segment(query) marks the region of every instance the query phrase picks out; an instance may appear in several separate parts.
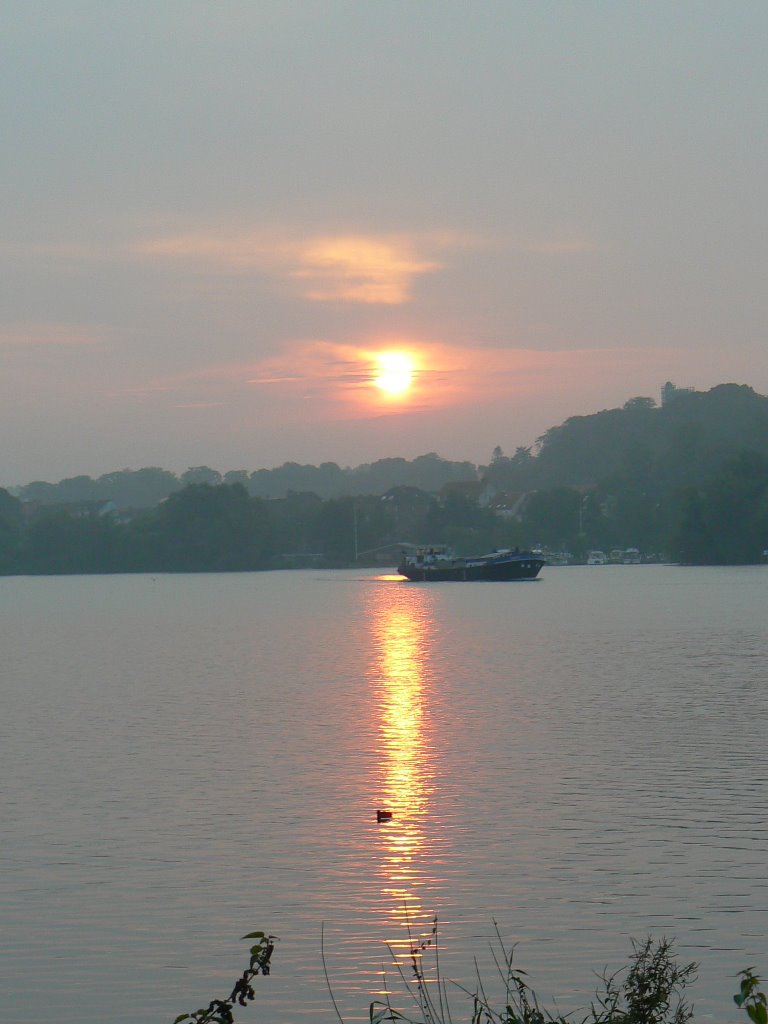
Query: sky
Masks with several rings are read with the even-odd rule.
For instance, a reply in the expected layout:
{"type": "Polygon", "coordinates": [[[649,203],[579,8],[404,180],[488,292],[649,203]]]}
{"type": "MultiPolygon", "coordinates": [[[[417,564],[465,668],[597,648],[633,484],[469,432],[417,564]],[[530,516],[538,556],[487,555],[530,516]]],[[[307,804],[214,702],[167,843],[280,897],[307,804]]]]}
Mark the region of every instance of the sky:
{"type": "Polygon", "coordinates": [[[702,390],[731,381],[768,393],[768,61],[768,5],[761,1],[472,0],[5,0],[0,11],[0,425],[0,486],[154,465],[180,472],[190,466],[253,470],[286,462],[351,464],[430,453],[485,464],[498,444],[508,455],[569,417],[618,406],[637,395],[657,397],[665,380],[702,390]]]}

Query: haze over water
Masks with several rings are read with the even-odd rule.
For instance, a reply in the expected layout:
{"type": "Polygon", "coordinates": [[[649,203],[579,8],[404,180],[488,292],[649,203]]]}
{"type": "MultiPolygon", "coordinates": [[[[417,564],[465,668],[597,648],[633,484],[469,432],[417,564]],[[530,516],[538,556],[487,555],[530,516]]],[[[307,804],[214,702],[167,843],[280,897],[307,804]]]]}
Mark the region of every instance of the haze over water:
{"type": "Polygon", "coordinates": [[[735,973],[745,965],[768,971],[767,814],[768,571],[764,568],[722,569],[630,566],[546,568],[539,583],[424,586],[399,583],[369,571],[0,579],[2,844],[0,848],[1,988],[9,1020],[22,1024],[142,1024],[167,1020],[227,993],[245,961],[243,933],[262,928],[280,936],[271,977],[258,980],[258,1003],[242,1017],[277,1024],[334,1019],[320,963],[320,922],[334,993],[347,1020],[367,1019],[367,1004],[382,988],[381,967],[407,947],[407,918],[417,936],[439,915],[443,974],[471,983],[475,953],[485,964],[494,918],[543,1000],[556,995],[563,1011],[586,1003],[595,983],[592,971],[625,963],[632,937],[675,935],[681,956],[703,963],[693,994],[697,1019],[727,1019],[735,973]],[[378,807],[393,810],[392,822],[376,824],[378,807]]]}

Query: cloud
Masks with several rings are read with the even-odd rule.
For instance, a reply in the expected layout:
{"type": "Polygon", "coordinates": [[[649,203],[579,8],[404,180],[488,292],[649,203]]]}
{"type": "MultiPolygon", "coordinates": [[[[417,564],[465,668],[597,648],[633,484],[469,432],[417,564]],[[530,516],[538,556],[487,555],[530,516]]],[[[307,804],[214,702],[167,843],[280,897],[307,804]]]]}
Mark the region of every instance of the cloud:
{"type": "Polygon", "coordinates": [[[303,378],[296,375],[286,375],[282,376],[265,376],[248,379],[246,383],[253,384],[276,384],[293,383],[301,381],[303,378]]]}
{"type": "Polygon", "coordinates": [[[165,257],[179,261],[203,262],[209,270],[229,272],[246,272],[263,270],[283,261],[288,253],[277,239],[271,240],[253,233],[237,235],[220,235],[212,233],[190,233],[148,240],[137,244],[133,248],[134,256],[165,257]]]}
{"type": "Polygon", "coordinates": [[[178,403],[172,406],[173,408],[182,409],[200,409],[219,408],[226,404],[222,401],[199,401],[193,402],[178,403]]]}
{"type": "Polygon", "coordinates": [[[468,456],[477,430],[485,431],[485,448],[517,436],[529,442],[564,416],[623,403],[629,395],[656,394],[656,382],[666,378],[687,361],[672,348],[586,348],[542,351],[523,346],[500,349],[476,344],[468,338],[447,343],[434,338],[377,335],[350,342],[325,338],[294,339],[269,356],[219,362],[178,372],[114,396],[115,408],[141,409],[137,422],[156,422],[171,430],[171,423],[185,422],[193,432],[212,416],[218,429],[248,445],[267,438],[275,448],[259,458],[295,458],[299,451],[330,451],[334,459],[356,452],[361,444],[375,442],[381,454],[393,454],[393,445],[411,444],[441,451],[441,443],[463,445],[468,456]],[[407,352],[414,362],[413,385],[403,396],[384,393],[374,383],[381,370],[378,356],[387,351],[407,352]]]}
{"type": "Polygon", "coordinates": [[[125,395],[142,397],[148,395],[169,393],[175,389],[167,385],[151,384],[134,387],[124,387],[107,393],[112,396],[125,395]]]}
{"type": "Polygon", "coordinates": [[[311,397],[334,404],[337,408],[356,403],[364,393],[369,392],[375,378],[380,371],[376,358],[377,351],[395,347],[401,350],[414,347],[399,339],[398,341],[373,347],[319,340],[299,342],[280,354],[260,361],[246,378],[247,384],[257,387],[268,385],[272,387],[279,386],[287,394],[299,391],[306,397],[311,397]]]}
{"type": "Polygon", "coordinates": [[[280,354],[243,367],[230,366],[225,374],[231,379],[238,377],[254,390],[268,388],[290,405],[293,397],[313,398],[333,419],[378,414],[388,415],[453,407],[484,407],[485,403],[533,398],[538,394],[567,393],[574,380],[591,375],[599,382],[611,377],[641,378],[659,373],[680,354],[673,349],[613,348],[601,347],[544,351],[523,347],[500,349],[402,337],[381,337],[359,345],[320,340],[294,343],[280,354]],[[380,369],[377,356],[384,351],[406,352],[414,363],[413,386],[401,400],[393,401],[373,386],[380,369]]]}
{"type": "Polygon", "coordinates": [[[202,262],[209,272],[269,274],[297,283],[301,297],[309,301],[329,303],[399,305],[410,301],[413,283],[418,277],[442,269],[443,263],[422,254],[421,250],[457,245],[456,239],[450,235],[427,237],[370,233],[325,235],[298,239],[276,234],[252,232],[244,234],[193,233],[148,240],[134,247],[134,255],[188,262],[202,262]]]}
{"type": "Polygon", "coordinates": [[[319,419],[355,417],[378,412],[385,414],[453,407],[484,408],[484,404],[571,390],[575,380],[593,377],[597,382],[625,375],[639,379],[666,373],[670,365],[679,365],[680,352],[668,346],[649,349],[617,346],[541,350],[523,345],[499,348],[476,344],[469,338],[448,342],[403,335],[378,335],[355,341],[337,341],[329,339],[296,339],[269,356],[210,364],[139,385],[127,386],[113,393],[143,399],[154,396],[161,400],[172,395],[176,406],[202,407],[226,401],[252,402],[257,395],[287,416],[294,400],[314,401],[319,419]],[[412,385],[397,401],[374,385],[381,372],[380,354],[388,352],[407,353],[413,366],[412,385]]]}
{"type": "Polygon", "coordinates": [[[324,302],[350,302],[395,305],[409,301],[411,284],[417,276],[440,269],[441,264],[418,257],[412,244],[406,240],[390,240],[364,236],[341,236],[310,240],[299,252],[300,266],[291,276],[310,283],[304,294],[306,298],[324,302]]]}
{"type": "Polygon", "coordinates": [[[88,347],[98,347],[106,345],[109,340],[109,333],[106,328],[92,325],[69,325],[43,322],[0,325],[0,348],[67,347],[71,348],[88,347]]]}

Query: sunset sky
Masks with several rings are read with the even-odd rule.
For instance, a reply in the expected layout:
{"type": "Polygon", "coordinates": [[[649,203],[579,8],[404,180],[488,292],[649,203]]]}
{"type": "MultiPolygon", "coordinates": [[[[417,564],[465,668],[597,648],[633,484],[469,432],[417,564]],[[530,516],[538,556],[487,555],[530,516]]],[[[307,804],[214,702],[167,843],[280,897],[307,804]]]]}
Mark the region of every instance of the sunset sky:
{"type": "Polygon", "coordinates": [[[511,453],[569,416],[621,405],[636,394],[657,397],[665,380],[703,390],[730,380],[768,393],[768,4],[751,0],[457,2],[445,0],[5,0],[0,13],[2,192],[0,343],[0,486],[155,464],[179,472],[191,465],[253,469],[291,461],[347,465],[435,451],[446,458],[486,462],[496,444],[511,453]]]}

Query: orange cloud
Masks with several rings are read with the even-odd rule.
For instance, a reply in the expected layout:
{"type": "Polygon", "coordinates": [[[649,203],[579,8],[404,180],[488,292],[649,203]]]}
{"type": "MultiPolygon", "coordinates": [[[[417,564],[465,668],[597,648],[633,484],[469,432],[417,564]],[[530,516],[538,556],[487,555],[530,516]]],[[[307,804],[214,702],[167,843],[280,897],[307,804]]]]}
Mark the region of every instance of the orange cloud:
{"type": "Polygon", "coordinates": [[[178,409],[198,409],[219,408],[226,404],[222,401],[196,401],[192,402],[178,403],[172,406],[178,409]]]}
{"type": "Polygon", "coordinates": [[[188,261],[201,261],[207,264],[208,270],[245,272],[263,269],[285,260],[287,255],[284,247],[276,240],[261,237],[255,234],[235,235],[222,235],[202,233],[192,233],[149,240],[133,247],[134,254],[141,256],[164,257],[188,261]]]}
{"type": "Polygon", "coordinates": [[[48,346],[55,347],[90,347],[104,345],[108,340],[108,331],[102,327],[88,326],[75,326],[43,322],[7,325],[0,327],[0,347],[23,348],[48,346]]]}
{"type": "Polygon", "coordinates": [[[161,257],[187,261],[203,261],[209,270],[240,273],[270,273],[282,278],[300,283],[302,297],[311,301],[395,305],[409,301],[414,280],[419,276],[439,270],[443,264],[419,254],[419,248],[444,248],[458,243],[450,236],[436,236],[431,239],[398,235],[352,234],[330,235],[298,239],[275,234],[253,233],[228,235],[197,233],[155,239],[137,245],[133,251],[140,256],[161,257]]]}
{"type": "Polygon", "coordinates": [[[299,251],[300,267],[291,273],[294,278],[309,281],[311,286],[304,292],[305,297],[316,301],[398,304],[408,301],[412,282],[417,276],[437,270],[441,265],[436,262],[418,258],[409,241],[381,239],[363,236],[342,236],[310,240],[299,251]]]}
{"type": "Polygon", "coordinates": [[[680,361],[674,349],[589,348],[541,351],[522,347],[501,349],[398,336],[379,336],[357,344],[315,339],[295,342],[266,358],[208,366],[159,383],[173,392],[176,406],[207,406],[222,402],[269,411],[284,423],[320,424],[335,421],[364,421],[381,417],[423,415],[445,411],[479,416],[481,410],[529,408],[558,396],[586,392],[598,402],[601,395],[621,382],[638,393],[680,361]],[[412,384],[403,394],[389,395],[375,385],[381,370],[379,358],[383,352],[402,352],[413,362],[412,384]]]}
{"type": "Polygon", "coordinates": [[[384,408],[388,403],[375,383],[382,371],[378,357],[381,352],[390,350],[407,351],[413,362],[414,384],[409,397],[412,402],[422,402],[422,381],[429,372],[422,346],[402,338],[386,340],[367,346],[320,341],[312,341],[296,345],[287,353],[264,360],[254,367],[246,379],[247,384],[256,387],[268,385],[274,388],[281,388],[287,393],[301,393],[304,398],[313,398],[335,407],[338,412],[376,404],[384,408]]]}
{"type": "Polygon", "coordinates": [[[267,386],[287,397],[297,394],[323,402],[339,416],[379,413],[388,414],[473,405],[478,408],[497,399],[543,395],[572,388],[573,380],[592,374],[600,380],[619,374],[639,375],[648,370],[649,363],[664,367],[675,351],[615,348],[544,351],[522,348],[473,347],[399,337],[380,337],[363,346],[322,341],[298,343],[282,354],[249,366],[246,381],[252,388],[267,386]],[[413,386],[395,403],[375,387],[375,381],[380,372],[378,357],[384,351],[405,352],[413,362],[413,386]]]}

